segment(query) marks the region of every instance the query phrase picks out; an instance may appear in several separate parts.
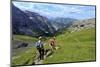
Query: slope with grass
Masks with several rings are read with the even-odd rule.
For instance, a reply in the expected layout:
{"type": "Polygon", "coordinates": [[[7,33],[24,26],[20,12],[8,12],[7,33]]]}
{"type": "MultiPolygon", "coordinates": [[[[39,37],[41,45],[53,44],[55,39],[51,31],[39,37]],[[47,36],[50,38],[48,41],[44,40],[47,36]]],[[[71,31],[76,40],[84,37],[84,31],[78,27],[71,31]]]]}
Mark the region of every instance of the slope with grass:
{"type": "MultiPolygon", "coordinates": [[[[91,29],[83,29],[83,30],[71,33],[67,31],[64,31],[64,33],[56,36],[57,43],[57,47],[58,47],[60,48],[56,50],[52,55],[53,56],[49,56],[45,58],[47,59],[44,59],[43,64],[54,63],[70,62],[88,61],[94,61],[96,60],[95,51],[96,47],[95,49],[96,45],[95,47],[95,29],[93,28],[91,29]]],[[[36,48],[31,46],[29,47],[27,47],[23,49],[22,47],[21,50],[20,49],[19,47],[20,52],[19,50],[18,52],[17,50],[18,54],[12,57],[12,64],[15,65],[30,65],[34,64],[34,60],[36,60],[36,48]]],[[[15,35],[13,40],[16,42],[16,40],[19,41],[17,40],[29,42],[30,46],[32,43],[30,42],[36,42],[37,40],[37,38],[29,37],[30,36],[15,35]]],[[[46,42],[45,49],[50,49],[49,42],[50,37],[47,37],[45,41],[46,42]]]]}
{"type": "Polygon", "coordinates": [[[71,33],[68,33],[67,31],[63,34],[59,35],[56,37],[57,41],[57,46],[60,48],[56,50],[55,53],[53,53],[52,57],[49,57],[44,60],[44,64],[51,63],[59,63],[68,62],[72,62],[87,61],[95,61],[96,60],[95,56],[96,58],[95,53],[95,48],[96,50],[95,46],[96,48],[95,43],[95,29],[85,29],[83,30],[71,33]]]}
{"type": "Polygon", "coordinates": [[[12,44],[13,42],[12,47],[12,65],[29,65],[33,63],[34,65],[33,60],[34,62],[34,58],[36,54],[36,47],[35,49],[34,44],[37,40],[38,39],[33,37],[22,35],[13,35],[13,37],[12,44]],[[28,44],[28,46],[27,47],[13,48],[14,46],[19,45],[17,44],[21,42],[29,43],[28,44]]]}
{"type": "MultiPolygon", "coordinates": [[[[13,35],[12,46],[13,47],[17,45],[18,45],[18,41],[19,43],[22,42],[28,43],[28,46],[26,47],[22,47],[15,49],[17,48],[12,48],[12,65],[34,65],[35,63],[34,62],[37,58],[36,59],[37,55],[37,50],[35,46],[35,42],[37,41],[37,38],[29,36],[23,35],[13,35]]],[[[45,43],[48,44],[48,39],[51,37],[43,37],[43,41],[47,42],[45,43]]],[[[48,49],[51,48],[47,45],[45,45],[44,48],[48,49]]]]}

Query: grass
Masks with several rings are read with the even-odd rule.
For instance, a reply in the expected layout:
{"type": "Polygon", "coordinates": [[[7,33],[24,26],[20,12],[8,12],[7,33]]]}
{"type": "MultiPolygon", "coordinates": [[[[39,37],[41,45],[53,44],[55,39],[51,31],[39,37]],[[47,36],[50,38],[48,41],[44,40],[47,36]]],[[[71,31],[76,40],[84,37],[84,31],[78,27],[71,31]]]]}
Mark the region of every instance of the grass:
{"type": "Polygon", "coordinates": [[[34,59],[34,58],[36,54],[35,51],[36,53],[36,49],[32,47],[33,48],[31,48],[23,53],[17,56],[14,56],[12,60],[12,65],[31,65],[33,63],[34,59]],[[14,58],[14,57],[18,57],[19,58],[14,58]]]}
{"type": "Polygon", "coordinates": [[[71,62],[86,61],[92,61],[96,60],[95,57],[95,29],[89,29],[87,30],[82,30],[77,32],[71,33],[66,32],[65,34],[62,34],[56,37],[57,41],[57,46],[61,47],[57,50],[55,52],[52,56],[54,57],[49,57],[44,60],[44,64],[51,63],[58,63],[67,62],[71,62]]]}
{"type": "MultiPolygon", "coordinates": [[[[31,65],[34,61],[36,56],[36,52],[37,50],[35,46],[32,47],[30,47],[26,49],[25,48],[21,49],[23,48],[20,48],[20,53],[18,48],[17,51],[19,52],[13,52],[17,54],[18,55],[14,55],[12,58],[12,65],[31,65]]],[[[30,45],[32,41],[33,43],[37,41],[37,38],[32,37],[23,35],[13,35],[13,41],[11,41],[16,43],[18,41],[30,42],[30,45]]],[[[44,40],[46,43],[49,38],[48,36],[48,38],[44,38],[44,40]]],[[[49,48],[48,44],[47,46],[46,44],[45,48],[49,48]]]]}
{"type": "MultiPolygon", "coordinates": [[[[56,35],[57,45],[59,48],[60,49],[57,49],[53,54],[51,58],[50,56],[46,58],[43,62],[43,64],[54,63],[70,62],[86,61],[94,61],[96,60],[95,51],[96,47],[95,46],[95,29],[86,29],[88,30],[83,30],[71,33],[68,33],[67,31],[62,34],[61,34],[57,36],[56,35]]],[[[33,62],[35,58],[36,52],[36,48],[34,47],[30,47],[27,51],[23,51],[25,52],[19,54],[18,56],[14,56],[12,60],[12,64],[15,65],[31,65],[33,62]],[[18,57],[19,58],[14,58],[14,57],[18,57]]],[[[30,37],[28,36],[18,35],[14,35],[14,39],[15,37],[14,41],[19,40],[31,42],[36,42],[37,40],[37,38],[30,37]]],[[[50,49],[49,45],[48,47],[49,41],[47,41],[51,38],[46,38],[45,43],[46,41],[45,49],[50,49]]]]}
{"type": "MultiPolygon", "coordinates": [[[[20,47],[20,52],[18,48],[17,51],[19,51],[14,53],[18,53],[18,55],[13,56],[12,59],[12,65],[25,65],[25,64],[29,65],[33,63],[35,55],[36,55],[36,49],[33,45],[33,47],[29,47],[26,49],[27,48],[23,48],[22,51],[20,47]],[[24,51],[23,52],[23,50],[24,50],[24,51]],[[17,58],[16,59],[16,57],[17,57],[17,58]]],[[[32,37],[23,35],[13,35],[13,41],[11,42],[15,43],[13,42],[17,43],[15,42],[20,41],[29,42],[31,44],[37,41],[37,38],[32,37]]]]}
{"type": "Polygon", "coordinates": [[[17,41],[15,40],[19,41],[23,41],[32,42],[36,42],[37,40],[37,38],[29,36],[23,35],[13,35],[14,40],[17,41]]]}

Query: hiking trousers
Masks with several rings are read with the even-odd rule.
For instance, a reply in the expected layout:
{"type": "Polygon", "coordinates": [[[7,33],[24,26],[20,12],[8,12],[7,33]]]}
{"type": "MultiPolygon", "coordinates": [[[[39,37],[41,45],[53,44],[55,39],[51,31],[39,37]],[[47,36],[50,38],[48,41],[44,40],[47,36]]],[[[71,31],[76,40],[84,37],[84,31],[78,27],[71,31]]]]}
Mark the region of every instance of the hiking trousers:
{"type": "Polygon", "coordinates": [[[42,60],[44,59],[44,48],[40,48],[38,49],[39,55],[39,59],[42,60]]]}

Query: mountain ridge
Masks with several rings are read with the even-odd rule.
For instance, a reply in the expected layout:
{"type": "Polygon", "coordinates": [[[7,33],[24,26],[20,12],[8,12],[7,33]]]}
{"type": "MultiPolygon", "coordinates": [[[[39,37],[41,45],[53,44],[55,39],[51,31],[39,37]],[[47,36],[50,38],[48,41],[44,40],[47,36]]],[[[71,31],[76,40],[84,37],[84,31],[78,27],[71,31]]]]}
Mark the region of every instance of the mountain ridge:
{"type": "Polygon", "coordinates": [[[54,30],[52,26],[50,26],[50,23],[48,23],[47,19],[44,17],[38,14],[32,12],[30,12],[29,11],[26,13],[26,12],[21,11],[19,8],[17,8],[16,6],[12,5],[12,29],[14,34],[25,34],[25,35],[30,35],[30,36],[40,36],[40,35],[53,35],[55,31],[54,30]],[[49,27],[48,27],[48,24],[49,24],[49,27]],[[31,18],[30,16],[32,16],[31,18]],[[47,33],[46,33],[47,32],[47,33]]]}
{"type": "Polygon", "coordinates": [[[62,29],[69,28],[78,29],[76,30],[83,28],[88,28],[92,26],[93,27],[95,27],[95,22],[94,24],[95,20],[93,18],[89,19],[81,20],[72,18],[64,17],[57,17],[52,19],[48,19],[48,18],[43,16],[38,13],[29,11],[27,10],[23,11],[18,8],[12,4],[12,26],[13,34],[19,34],[33,36],[54,36],[57,32],[61,31],[60,32],[64,30],[62,29]]]}

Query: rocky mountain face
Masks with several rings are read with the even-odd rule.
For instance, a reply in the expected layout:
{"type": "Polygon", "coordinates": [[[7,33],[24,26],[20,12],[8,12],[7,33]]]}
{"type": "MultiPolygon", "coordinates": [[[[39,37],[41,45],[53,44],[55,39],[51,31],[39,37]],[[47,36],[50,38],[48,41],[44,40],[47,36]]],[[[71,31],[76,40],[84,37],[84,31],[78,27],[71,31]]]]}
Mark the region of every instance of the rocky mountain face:
{"type": "Polygon", "coordinates": [[[52,20],[51,19],[51,23],[56,30],[56,31],[62,29],[70,27],[73,23],[73,22],[78,20],[71,18],[56,18],[52,20]]]}
{"type": "Polygon", "coordinates": [[[95,23],[96,25],[95,18],[90,18],[92,19],[79,20],[74,22],[74,23],[69,27],[75,31],[78,31],[82,29],[86,29],[95,28],[95,23]]]}
{"type": "Polygon", "coordinates": [[[55,30],[49,22],[48,19],[42,16],[37,13],[28,11],[23,11],[13,5],[12,6],[12,28],[13,34],[21,34],[33,36],[48,35],[50,36],[54,34],[55,32],[55,30]]]}

